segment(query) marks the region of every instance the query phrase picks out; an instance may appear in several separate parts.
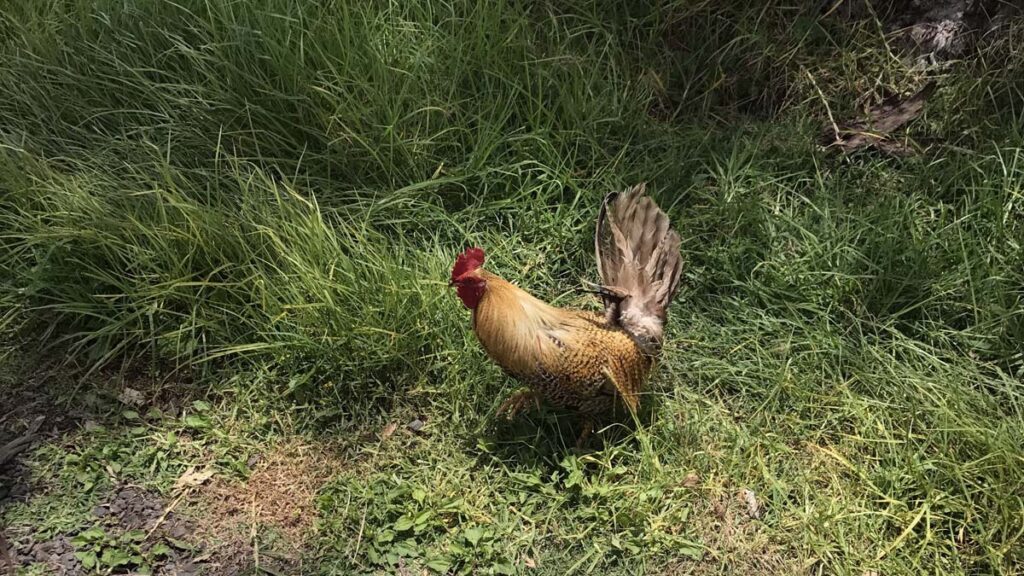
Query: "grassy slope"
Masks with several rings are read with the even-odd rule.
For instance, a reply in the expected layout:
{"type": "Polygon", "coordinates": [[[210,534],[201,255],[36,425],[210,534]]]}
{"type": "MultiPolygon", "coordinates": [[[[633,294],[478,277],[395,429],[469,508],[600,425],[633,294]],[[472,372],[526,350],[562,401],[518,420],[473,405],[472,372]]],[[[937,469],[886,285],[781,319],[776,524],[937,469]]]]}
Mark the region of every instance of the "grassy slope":
{"type": "MultiPolygon", "coordinates": [[[[889,55],[874,23],[819,22],[796,9],[691,3],[398,3],[394,5],[264,0],[246,5],[202,2],[77,5],[53,2],[19,3],[0,17],[0,321],[9,333],[64,347],[83,366],[138,361],[190,368],[207,384],[222,433],[207,432],[213,446],[256,445],[284,432],[341,442],[351,463],[320,494],[321,525],[308,564],[323,570],[383,570],[398,554],[470,570],[521,568],[528,557],[542,573],[667,571],[886,574],[1011,572],[1020,558],[1024,481],[1021,375],[1024,334],[1024,143],[1020,61],[1009,39],[951,70],[913,134],[935,145],[914,159],[826,158],[811,146],[826,106],[837,116],[857,109],[856,97],[878,86],[903,90],[921,79],[889,55]],[[572,289],[594,274],[589,237],[597,203],[605,191],[645,179],[684,235],[688,270],[661,370],[652,386],[650,423],[584,457],[567,453],[571,420],[543,413],[512,427],[491,427],[492,411],[511,385],[484,358],[444,280],[453,255],[469,242],[487,247],[492,269],[561,304],[587,303],[572,289]],[[361,433],[416,414],[428,415],[429,436],[367,443],[361,433]],[[753,488],[766,508],[760,521],[740,521],[736,493],[753,488]]],[[[151,441],[103,433],[82,440],[90,459],[134,462],[151,441]]],[[[186,450],[159,466],[127,467],[163,490],[192,457],[186,450]]],[[[9,522],[35,521],[54,511],[29,504],[10,513],[9,522]]],[[[75,465],[50,452],[33,457],[41,470],[75,465]]],[[[55,482],[81,481],[58,470],[55,482]]]]}

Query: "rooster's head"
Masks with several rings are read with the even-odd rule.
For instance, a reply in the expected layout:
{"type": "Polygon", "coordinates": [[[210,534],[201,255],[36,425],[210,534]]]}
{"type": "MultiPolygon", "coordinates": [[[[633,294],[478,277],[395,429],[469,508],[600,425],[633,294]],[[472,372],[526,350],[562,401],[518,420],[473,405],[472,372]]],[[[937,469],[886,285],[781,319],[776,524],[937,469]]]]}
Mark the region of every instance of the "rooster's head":
{"type": "Polygon", "coordinates": [[[475,309],[483,295],[486,283],[479,273],[485,259],[485,254],[483,249],[476,247],[467,249],[457,256],[451,275],[449,286],[456,286],[457,294],[467,308],[475,309]]]}

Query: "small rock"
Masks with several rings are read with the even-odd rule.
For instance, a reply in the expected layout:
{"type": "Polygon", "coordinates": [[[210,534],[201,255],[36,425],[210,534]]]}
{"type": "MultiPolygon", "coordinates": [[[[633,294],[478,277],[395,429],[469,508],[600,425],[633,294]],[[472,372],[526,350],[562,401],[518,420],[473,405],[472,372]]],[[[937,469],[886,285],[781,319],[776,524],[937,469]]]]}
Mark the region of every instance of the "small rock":
{"type": "Polygon", "coordinates": [[[92,509],[92,515],[98,518],[103,518],[110,514],[110,510],[103,506],[97,506],[92,509]]]}
{"type": "Polygon", "coordinates": [[[425,422],[418,418],[407,424],[408,428],[415,433],[419,433],[425,426],[425,422]]]}
{"type": "Polygon", "coordinates": [[[53,542],[53,548],[57,554],[61,554],[68,551],[73,551],[74,549],[68,537],[64,535],[59,535],[53,542]]]}
{"type": "Polygon", "coordinates": [[[181,524],[175,524],[169,531],[169,535],[174,538],[178,539],[182,539],[189,534],[189,530],[187,530],[185,526],[181,524]]]}
{"type": "Polygon", "coordinates": [[[68,573],[76,573],[77,570],[80,563],[75,557],[73,552],[67,552],[59,557],[59,565],[68,573]]]}

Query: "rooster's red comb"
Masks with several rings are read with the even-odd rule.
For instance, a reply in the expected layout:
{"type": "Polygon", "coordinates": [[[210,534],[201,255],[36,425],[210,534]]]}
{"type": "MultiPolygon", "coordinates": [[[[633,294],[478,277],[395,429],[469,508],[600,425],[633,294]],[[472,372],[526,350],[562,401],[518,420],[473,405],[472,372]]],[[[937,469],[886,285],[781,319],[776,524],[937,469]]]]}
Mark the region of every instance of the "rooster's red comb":
{"type": "Polygon", "coordinates": [[[485,260],[485,254],[483,249],[478,247],[473,247],[467,249],[457,257],[451,273],[451,279],[453,282],[465,274],[481,267],[485,260]]]}

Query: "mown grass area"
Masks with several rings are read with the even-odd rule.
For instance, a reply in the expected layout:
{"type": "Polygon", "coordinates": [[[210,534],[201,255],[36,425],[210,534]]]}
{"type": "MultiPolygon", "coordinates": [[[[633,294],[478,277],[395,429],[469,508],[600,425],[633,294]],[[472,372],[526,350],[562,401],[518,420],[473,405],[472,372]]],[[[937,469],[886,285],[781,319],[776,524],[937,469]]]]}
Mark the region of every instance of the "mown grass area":
{"type": "Polygon", "coordinates": [[[877,21],[845,21],[781,3],[653,2],[165,2],[20,2],[0,14],[0,319],[9,363],[4,381],[12,389],[34,370],[37,355],[69,361],[80,385],[39,384],[67,410],[84,407],[102,426],[76,427],[25,456],[38,491],[0,513],[11,533],[75,534],[93,523],[88,511],[114,483],[130,482],[170,495],[175,479],[196,463],[210,463],[222,477],[246,478],[251,456],[295,435],[344,461],[317,493],[315,528],[302,546],[303,573],[437,573],[1013,574],[1024,560],[1024,91],[1019,22],[937,76],[940,88],[908,133],[926,149],[908,158],[827,155],[813,143],[823,122],[857,111],[867,95],[912,89],[926,79],[892,53],[877,21]],[[575,288],[595,276],[591,228],[603,194],[643,180],[684,237],[685,286],[671,311],[670,338],[646,399],[651,412],[634,431],[608,431],[583,453],[573,452],[572,417],[543,411],[510,425],[494,422],[494,410],[513,385],[485,358],[469,328],[469,316],[445,284],[454,255],[471,243],[487,248],[490,269],[561,305],[597,306],[575,288]],[[159,382],[150,398],[178,397],[176,412],[125,410],[108,375],[122,369],[159,382]],[[427,421],[423,434],[379,432],[418,417],[427,421]],[[759,519],[748,516],[744,489],[757,494],[759,519]]]}

